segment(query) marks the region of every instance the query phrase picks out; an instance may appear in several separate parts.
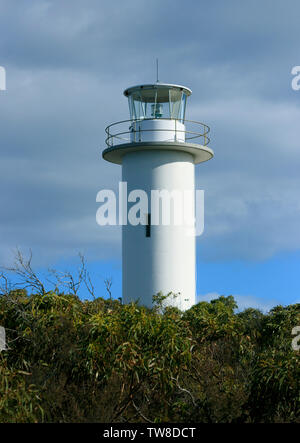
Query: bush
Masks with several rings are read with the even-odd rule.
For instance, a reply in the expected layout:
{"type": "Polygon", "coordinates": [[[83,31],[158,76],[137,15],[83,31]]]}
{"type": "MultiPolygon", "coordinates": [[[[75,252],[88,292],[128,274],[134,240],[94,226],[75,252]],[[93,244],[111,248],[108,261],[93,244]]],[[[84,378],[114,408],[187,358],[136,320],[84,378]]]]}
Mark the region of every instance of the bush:
{"type": "Polygon", "coordinates": [[[171,307],[164,307],[165,296],[156,295],[154,309],[147,309],[136,304],[122,305],[117,301],[98,298],[92,301],[82,301],[76,295],[53,292],[28,293],[24,290],[5,291],[0,297],[0,324],[6,328],[9,349],[0,353],[0,422],[116,422],[121,421],[140,422],[212,422],[299,421],[299,353],[291,349],[291,329],[300,324],[299,305],[274,308],[267,316],[252,308],[236,314],[236,301],[231,296],[197,304],[185,313],[171,307]]]}

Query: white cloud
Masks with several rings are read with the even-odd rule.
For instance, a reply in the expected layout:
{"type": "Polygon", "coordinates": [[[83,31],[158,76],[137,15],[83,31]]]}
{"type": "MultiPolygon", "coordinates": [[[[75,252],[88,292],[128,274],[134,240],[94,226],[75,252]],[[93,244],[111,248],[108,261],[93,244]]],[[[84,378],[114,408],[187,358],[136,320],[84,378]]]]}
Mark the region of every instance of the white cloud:
{"type": "MultiPolygon", "coordinates": [[[[237,303],[238,307],[238,311],[242,311],[247,308],[255,308],[260,310],[265,313],[266,313],[271,309],[276,306],[282,304],[275,300],[268,300],[261,298],[249,295],[229,294],[227,295],[232,295],[237,303]]],[[[208,293],[203,295],[199,294],[197,297],[197,303],[203,301],[210,302],[211,300],[219,298],[223,294],[213,293],[208,293]]]]}

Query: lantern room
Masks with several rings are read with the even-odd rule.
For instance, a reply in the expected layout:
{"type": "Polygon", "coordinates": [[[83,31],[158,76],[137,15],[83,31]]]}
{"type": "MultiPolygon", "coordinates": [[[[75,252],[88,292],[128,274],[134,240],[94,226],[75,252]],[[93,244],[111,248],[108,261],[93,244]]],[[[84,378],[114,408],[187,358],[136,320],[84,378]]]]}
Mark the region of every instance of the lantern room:
{"type": "Polygon", "coordinates": [[[184,124],[187,97],[193,92],[188,88],[178,85],[158,83],[135,86],[128,88],[124,91],[124,95],[128,97],[130,116],[131,120],[154,119],[169,119],[178,120],[184,124]]]}

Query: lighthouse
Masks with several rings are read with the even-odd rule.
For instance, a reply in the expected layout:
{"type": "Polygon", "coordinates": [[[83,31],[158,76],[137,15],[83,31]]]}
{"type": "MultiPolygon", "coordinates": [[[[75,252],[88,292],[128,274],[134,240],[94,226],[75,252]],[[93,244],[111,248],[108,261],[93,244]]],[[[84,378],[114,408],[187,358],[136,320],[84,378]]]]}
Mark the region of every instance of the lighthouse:
{"type": "Polygon", "coordinates": [[[196,253],[195,220],[195,165],[213,158],[213,151],[208,146],[209,140],[208,135],[209,127],[202,123],[185,120],[187,101],[193,91],[184,86],[157,82],[127,88],[123,93],[128,99],[130,119],[113,123],[106,128],[107,137],[106,141],[107,147],[102,154],[105,160],[122,166],[122,189],[126,189],[125,201],[121,210],[131,211],[129,207],[146,198],[148,205],[140,204],[138,212],[138,222],[130,223],[126,214],[122,224],[122,299],[125,304],[134,301],[151,308],[154,295],[160,292],[164,295],[173,294],[167,298],[166,303],[185,311],[195,304],[196,292],[196,253]]]}

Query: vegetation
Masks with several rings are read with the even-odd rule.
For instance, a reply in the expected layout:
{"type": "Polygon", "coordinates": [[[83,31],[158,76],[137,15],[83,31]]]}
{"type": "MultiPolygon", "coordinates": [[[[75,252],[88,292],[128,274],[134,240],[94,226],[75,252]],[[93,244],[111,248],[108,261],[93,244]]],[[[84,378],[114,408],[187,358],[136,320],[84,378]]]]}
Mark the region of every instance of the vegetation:
{"type": "MultiPolygon", "coordinates": [[[[137,304],[123,305],[117,300],[92,297],[92,301],[80,301],[74,279],[67,294],[57,288],[47,292],[32,270],[29,262],[23,262],[23,289],[10,289],[4,274],[1,278],[5,283],[0,296],[0,325],[6,328],[8,350],[0,352],[0,422],[208,422],[299,422],[300,389],[299,352],[291,349],[292,328],[300,324],[300,304],[284,307],[278,306],[265,315],[254,308],[236,313],[236,303],[232,296],[219,298],[210,302],[200,302],[184,313],[174,308],[164,306],[165,297],[159,294],[154,298],[155,306],[150,310],[137,304]],[[28,294],[26,287],[32,288],[28,294]]],[[[88,276],[82,272],[81,277],[89,282],[88,276]]]]}

